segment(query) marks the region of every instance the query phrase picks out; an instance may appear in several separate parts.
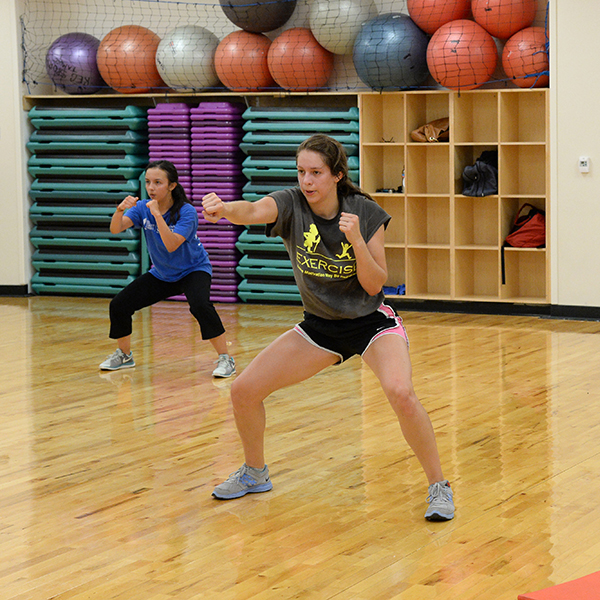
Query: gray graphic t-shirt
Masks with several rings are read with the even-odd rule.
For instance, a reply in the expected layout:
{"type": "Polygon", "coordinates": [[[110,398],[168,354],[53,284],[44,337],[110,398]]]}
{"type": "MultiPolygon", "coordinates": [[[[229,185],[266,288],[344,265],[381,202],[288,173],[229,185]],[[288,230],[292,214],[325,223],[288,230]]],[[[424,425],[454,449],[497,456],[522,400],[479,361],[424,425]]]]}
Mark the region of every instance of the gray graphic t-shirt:
{"type": "Polygon", "coordinates": [[[305,310],[310,313],[326,319],[345,319],[361,317],[374,312],[384,300],[383,292],[371,297],[361,286],[356,275],[356,261],[353,248],[339,228],[339,214],[344,212],[358,215],[362,236],[367,243],[382,225],[387,226],[391,217],[375,202],[360,195],[352,195],[343,199],[338,213],[332,220],[323,219],[313,213],[299,188],[292,188],[268,194],[277,202],[278,216],[276,222],[266,226],[266,235],[273,237],[280,236],[283,240],[290,258],[305,310]]]}

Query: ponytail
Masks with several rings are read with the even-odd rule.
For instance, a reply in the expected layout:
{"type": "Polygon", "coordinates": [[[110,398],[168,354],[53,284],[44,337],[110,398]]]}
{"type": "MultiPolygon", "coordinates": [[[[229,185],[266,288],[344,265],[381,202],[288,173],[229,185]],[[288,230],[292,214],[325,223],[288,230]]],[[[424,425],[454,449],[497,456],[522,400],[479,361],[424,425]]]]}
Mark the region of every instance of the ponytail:
{"type": "Polygon", "coordinates": [[[170,211],[170,215],[169,224],[173,225],[178,221],[180,213],[181,207],[186,203],[190,203],[189,199],[188,199],[184,189],[180,183],[176,181],[176,185],[171,193],[173,201],[173,204],[170,211]]]}

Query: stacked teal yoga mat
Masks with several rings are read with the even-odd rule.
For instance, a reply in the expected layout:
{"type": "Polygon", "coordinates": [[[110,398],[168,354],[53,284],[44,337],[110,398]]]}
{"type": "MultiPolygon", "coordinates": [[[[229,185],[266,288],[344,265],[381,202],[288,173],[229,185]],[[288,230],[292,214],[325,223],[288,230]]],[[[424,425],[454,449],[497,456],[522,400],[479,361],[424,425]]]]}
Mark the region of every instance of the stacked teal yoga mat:
{"type": "MultiPolygon", "coordinates": [[[[244,113],[244,136],[239,148],[247,155],[243,162],[243,173],[249,180],[243,189],[243,199],[255,201],[276,190],[297,185],[295,154],[298,145],[313,134],[324,133],[338,140],[345,148],[349,158],[350,177],[358,184],[359,178],[359,132],[358,109],[354,107],[346,109],[316,108],[250,107],[244,113]]],[[[242,278],[237,295],[244,301],[266,302],[270,301],[300,303],[300,297],[293,275],[291,263],[281,239],[266,237],[263,226],[252,226],[240,234],[236,246],[242,254],[237,270],[242,278]]]]}
{"type": "Polygon", "coordinates": [[[29,119],[34,128],[27,145],[30,155],[27,168],[33,179],[29,193],[32,203],[30,207],[30,240],[33,246],[32,265],[35,271],[30,284],[36,294],[112,296],[134,279],[147,267],[147,254],[143,249],[139,231],[128,230],[118,235],[110,234],[109,227],[111,217],[118,203],[127,195],[140,196],[140,178],[148,161],[146,109],[133,106],[116,108],[33,108],[29,113],[29,119]]]}

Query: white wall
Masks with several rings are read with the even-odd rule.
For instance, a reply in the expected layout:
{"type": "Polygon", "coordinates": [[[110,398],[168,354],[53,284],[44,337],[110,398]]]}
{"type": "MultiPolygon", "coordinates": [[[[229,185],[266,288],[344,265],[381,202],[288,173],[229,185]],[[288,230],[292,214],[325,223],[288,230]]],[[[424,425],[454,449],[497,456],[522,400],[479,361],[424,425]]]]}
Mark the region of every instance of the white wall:
{"type": "Polygon", "coordinates": [[[600,65],[600,38],[597,33],[600,22],[600,2],[596,0],[578,0],[574,2],[554,0],[552,4],[551,84],[552,194],[552,230],[551,235],[552,251],[552,304],[600,307],[600,278],[599,273],[600,243],[600,80],[597,75],[600,65]],[[578,169],[578,157],[585,154],[591,158],[590,174],[581,174],[578,169]]]}
{"type": "Polygon", "coordinates": [[[24,159],[25,153],[22,130],[24,113],[21,107],[21,73],[18,49],[20,45],[18,30],[18,8],[15,0],[0,0],[0,37],[2,49],[0,53],[0,72],[2,76],[2,85],[0,89],[0,164],[1,174],[0,213],[2,217],[0,224],[0,286],[17,286],[28,285],[30,277],[30,258],[28,236],[29,227],[27,213],[28,207],[26,177],[24,173],[24,159]]]}

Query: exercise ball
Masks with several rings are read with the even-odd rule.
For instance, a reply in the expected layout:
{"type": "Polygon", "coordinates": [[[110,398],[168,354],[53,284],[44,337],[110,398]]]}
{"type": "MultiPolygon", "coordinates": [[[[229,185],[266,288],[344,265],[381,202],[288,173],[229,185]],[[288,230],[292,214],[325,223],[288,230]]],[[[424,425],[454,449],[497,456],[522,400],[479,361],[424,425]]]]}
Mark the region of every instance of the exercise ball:
{"type": "Polygon", "coordinates": [[[417,27],[410,17],[401,13],[387,13],[379,16],[364,24],[355,41],[353,52],[353,61],[358,75],[364,83],[375,89],[394,87],[402,88],[421,85],[428,76],[426,56],[428,40],[427,35],[417,27]]]}
{"type": "Polygon", "coordinates": [[[280,34],[272,43],[269,49],[267,57],[269,70],[276,83],[283,88],[288,90],[307,91],[319,89],[325,85],[332,74],[334,62],[334,55],[319,44],[309,28],[298,27],[289,29],[280,34]]]}
{"type": "Polygon", "coordinates": [[[292,15],[296,6],[296,0],[269,0],[261,2],[246,0],[220,0],[221,7],[227,18],[238,27],[249,32],[259,33],[271,31],[283,26],[289,19],[292,15]]]}
{"type": "Polygon", "coordinates": [[[90,34],[78,32],[73,32],[61,36],[52,42],[46,54],[45,64],[47,73],[53,83],[60,89],[70,94],[93,94],[106,85],[101,76],[97,64],[96,56],[100,40],[90,34]]]}
{"type": "Polygon", "coordinates": [[[534,22],[537,10],[537,0],[472,0],[472,11],[474,20],[493,36],[502,39],[507,39],[520,30],[531,25],[534,22]]]}
{"type": "Polygon", "coordinates": [[[310,29],[319,43],[326,49],[335,54],[352,54],[354,43],[362,24],[377,16],[377,8],[373,0],[313,0],[309,14],[310,29]]]}
{"type": "Polygon", "coordinates": [[[493,37],[482,27],[471,20],[456,20],[441,26],[431,37],[427,50],[427,63],[431,74],[438,83],[447,88],[457,90],[467,90],[479,87],[488,81],[495,69],[498,59],[498,52],[493,37]]]}
{"type": "Polygon", "coordinates": [[[254,91],[274,87],[276,84],[269,70],[267,57],[271,42],[268,37],[260,33],[247,32],[242,30],[233,32],[225,37],[218,45],[215,55],[215,64],[216,72],[220,80],[227,88],[237,91],[254,91]]]}
{"type": "Polygon", "coordinates": [[[158,72],[155,61],[156,51],[161,40],[155,33],[148,29],[137,25],[125,25],[112,30],[101,40],[97,54],[97,61],[99,70],[103,78],[109,86],[121,93],[143,93],[165,85],[158,72]]]}
{"type": "Polygon", "coordinates": [[[409,14],[412,19],[422,30],[431,35],[441,26],[453,20],[465,19],[470,18],[471,0],[407,0],[407,9],[409,14]]]}
{"type": "Polygon", "coordinates": [[[219,84],[214,62],[215,54],[219,41],[218,37],[210,31],[200,26],[189,25],[175,28],[168,32],[159,43],[156,53],[156,66],[160,75],[166,84],[171,88],[200,89],[211,87],[219,84]]]}
{"type": "Polygon", "coordinates": [[[549,70],[549,61],[546,46],[547,39],[545,29],[541,27],[528,27],[519,31],[509,38],[505,44],[502,54],[502,63],[503,69],[507,76],[511,78],[516,85],[523,88],[538,87],[547,87],[549,83],[549,78],[548,74],[538,75],[549,70]]]}

